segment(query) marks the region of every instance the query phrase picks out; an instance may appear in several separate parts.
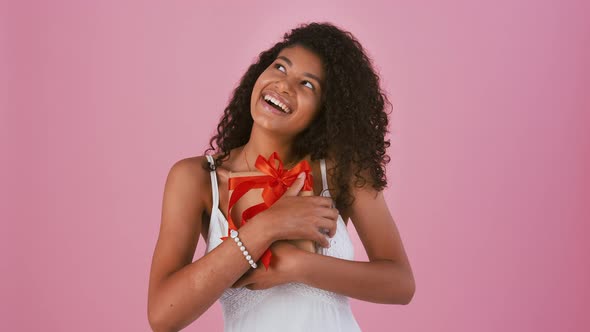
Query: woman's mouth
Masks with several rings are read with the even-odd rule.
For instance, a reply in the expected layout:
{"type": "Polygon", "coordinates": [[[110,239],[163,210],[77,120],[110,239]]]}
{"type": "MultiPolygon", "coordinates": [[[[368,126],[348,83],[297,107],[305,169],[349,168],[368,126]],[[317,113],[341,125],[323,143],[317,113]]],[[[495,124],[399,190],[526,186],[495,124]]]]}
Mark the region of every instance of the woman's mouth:
{"type": "Polygon", "coordinates": [[[262,95],[260,99],[261,104],[264,109],[271,113],[283,116],[287,116],[288,115],[292,113],[287,113],[279,106],[274,104],[270,101],[266,101],[262,95]]]}

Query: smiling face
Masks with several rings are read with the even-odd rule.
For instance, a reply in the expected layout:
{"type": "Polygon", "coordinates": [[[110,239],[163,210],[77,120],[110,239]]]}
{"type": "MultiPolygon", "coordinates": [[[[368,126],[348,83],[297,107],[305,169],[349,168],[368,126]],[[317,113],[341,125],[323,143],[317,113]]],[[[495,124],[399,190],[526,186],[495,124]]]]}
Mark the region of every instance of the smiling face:
{"type": "Polygon", "coordinates": [[[293,137],[309,126],[319,111],[321,105],[322,87],[325,75],[321,59],[314,53],[299,45],[295,45],[281,50],[274,62],[261,74],[255,83],[251,98],[251,113],[255,125],[284,136],[293,137]]]}

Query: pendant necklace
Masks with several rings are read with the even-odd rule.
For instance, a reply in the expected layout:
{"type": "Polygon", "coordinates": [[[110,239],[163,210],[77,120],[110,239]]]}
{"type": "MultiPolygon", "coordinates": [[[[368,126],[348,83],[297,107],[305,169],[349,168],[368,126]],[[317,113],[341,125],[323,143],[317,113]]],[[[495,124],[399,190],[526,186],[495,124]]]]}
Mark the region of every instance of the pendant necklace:
{"type": "MultiPolygon", "coordinates": [[[[252,171],[248,162],[247,153],[245,149],[246,148],[243,148],[244,156],[246,158],[244,158],[247,165],[248,169],[250,172],[252,171]]],[[[288,170],[289,168],[284,165],[284,169],[288,170]]],[[[294,164],[296,163],[292,163],[290,164],[294,164]]]]}

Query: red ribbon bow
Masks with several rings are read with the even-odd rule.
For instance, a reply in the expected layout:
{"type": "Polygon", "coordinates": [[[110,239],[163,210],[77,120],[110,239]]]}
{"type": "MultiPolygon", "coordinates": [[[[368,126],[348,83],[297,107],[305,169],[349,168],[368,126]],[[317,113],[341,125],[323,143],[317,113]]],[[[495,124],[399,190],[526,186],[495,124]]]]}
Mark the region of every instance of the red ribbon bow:
{"type": "MultiPolygon", "coordinates": [[[[253,188],[263,188],[262,195],[264,202],[250,207],[243,211],[240,226],[244,225],[247,221],[262,211],[264,211],[280,198],[293,183],[302,171],[306,174],[303,191],[313,190],[312,184],[311,171],[309,164],[306,160],[302,160],[290,170],[283,169],[283,163],[276,152],[274,152],[267,160],[259,154],[255,164],[256,168],[266,175],[264,176],[251,176],[245,177],[229,178],[228,184],[229,190],[234,190],[228,204],[228,236],[220,238],[223,240],[229,238],[231,230],[237,230],[231,216],[231,210],[234,204],[247,192],[253,188]],[[275,159],[280,164],[275,169],[275,159]]],[[[272,253],[268,247],[263,254],[261,260],[267,270],[269,269],[272,253]]]]}

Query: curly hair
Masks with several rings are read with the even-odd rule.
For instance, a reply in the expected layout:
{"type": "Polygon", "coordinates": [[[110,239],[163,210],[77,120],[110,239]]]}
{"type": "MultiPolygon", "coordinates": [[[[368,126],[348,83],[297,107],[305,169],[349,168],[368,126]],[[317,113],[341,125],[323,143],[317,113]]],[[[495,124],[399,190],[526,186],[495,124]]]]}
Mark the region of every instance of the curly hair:
{"type": "Polygon", "coordinates": [[[213,143],[217,145],[220,154],[215,160],[215,168],[223,163],[232,149],[243,146],[248,142],[253,124],[250,109],[251,95],[256,81],[261,74],[276,58],[282,49],[297,45],[304,47],[319,56],[324,66],[326,84],[322,96],[319,113],[312,123],[293,139],[293,156],[300,159],[309,154],[311,161],[327,157],[334,161],[334,167],[328,170],[336,187],[330,189],[333,198],[338,209],[343,209],[353,204],[354,198],[350,193],[350,179],[354,173],[356,187],[363,187],[368,181],[378,192],[387,186],[385,166],[391,160],[385,151],[390,145],[389,140],[385,140],[385,135],[388,131],[388,113],[384,107],[391,104],[379,84],[379,77],[374,71],[371,60],[366,54],[358,40],[349,32],[341,29],[330,23],[318,23],[314,22],[300,25],[284,35],[282,40],[269,49],[260,53],[256,63],[251,64],[234,91],[217,127],[217,134],[210,139],[208,151],[214,150],[213,143]],[[361,173],[371,178],[366,179],[361,173]]]}

